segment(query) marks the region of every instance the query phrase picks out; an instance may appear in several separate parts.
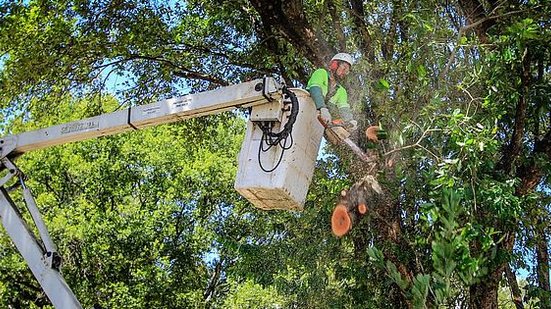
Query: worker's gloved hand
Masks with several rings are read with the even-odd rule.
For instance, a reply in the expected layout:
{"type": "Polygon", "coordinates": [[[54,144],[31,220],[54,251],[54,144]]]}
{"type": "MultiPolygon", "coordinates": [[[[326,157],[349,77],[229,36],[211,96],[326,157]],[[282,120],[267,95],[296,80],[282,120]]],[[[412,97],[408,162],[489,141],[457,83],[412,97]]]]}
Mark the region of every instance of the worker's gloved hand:
{"type": "Polygon", "coordinates": [[[351,132],[358,130],[357,129],[357,121],[355,120],[351,120],[349,121],[348,122],[346,127],[350,133],[351,132]]]}
{"type": "Polygon", "coordinates": [[[329,108],[323,108],[319,109],[319,119],[326,125],[331,123],[332,119],[328,109],[329,108]]]}

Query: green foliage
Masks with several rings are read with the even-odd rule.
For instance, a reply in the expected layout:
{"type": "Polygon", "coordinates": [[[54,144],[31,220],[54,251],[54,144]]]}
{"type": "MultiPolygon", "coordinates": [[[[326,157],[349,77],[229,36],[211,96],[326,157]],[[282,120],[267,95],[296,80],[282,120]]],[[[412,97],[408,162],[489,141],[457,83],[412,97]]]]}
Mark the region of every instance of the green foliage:
{"type": "Polygon", "coordinates": [[[414,308],[427,308],[426,303],[430,285],[430,275],[425,275],[419,274],[414,278],[411,291],[413,300],[413,304],[414,308]]]}
{"type": "Polygon", "coordinates": [[[434,219],[437,228],[434,239],[432,243],[432,257],[434,272],[434,291],[437,304],[445,304],[457,291],[453,291],[454,277],[459,277],[464,284],[469,285],[479,278],[485,275],[487,271],[484,257],[471,257],[470,247],[474,238],[474,229],[469,225],[464,227],[460,226],[459,217],[462,211],[462,206],[458,194],[452,190],[447,190],[443,192],[440,216],[434,219]]]}
{"type": "Polygon", "coordinates": [[[544,308],[548,307],[549,303],[548,303],[551,296],[551,292],[540,287],[533,285],[528,284],[524,287],[525,293],[525,298],[528,303],[535,308],[544,308]]]}
{"type": "MultiPolygon", "coordinates": [[[[386,260],[382,252],[373,246],[368,249],[368,254],[377,266],[383,268],[390,279],[411,298],[412,304],[417,308],[426,308],[429,294],[437,306],[451,306],[450,301],[456,298],[462,291],[462,287],[466,287],[477,281],[487,273],[486,258],[482,256],[473,256],[470,248],[477,239],[476,230],[469,222],[463,227],[460,218],[463,212],[463,207],[460,196],[454,189],[443,189],[440,203],[424,205],[425,217],[425,222],[433,232],[429,255],[432,259],[431,271],[417,274],[410,283],[405,279],[390,260],[386,260]]],[[[487,242],[483,251],[490,249],[495,245],[491,242],[492,231],[487,234],[487,242]]]]}
{"type": "Polygon", "coordinates": [[[230,292],[223,305],[222,308],[236,309],[245,308],[252,308],[265,309],[274,308],[272,309],[284,308],[286,302],[284,297],[278,294],[274,287],[265,288],[251,281],[247,281],[236,285],[232,288],[230,288],[230,292]]]}

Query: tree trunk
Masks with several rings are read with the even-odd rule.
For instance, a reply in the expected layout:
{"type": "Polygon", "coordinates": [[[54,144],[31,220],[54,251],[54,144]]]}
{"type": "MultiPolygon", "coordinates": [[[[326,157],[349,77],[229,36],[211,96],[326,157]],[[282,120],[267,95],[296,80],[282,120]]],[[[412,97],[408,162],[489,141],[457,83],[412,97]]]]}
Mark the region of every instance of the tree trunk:
{"type": "MultiPolygon", "coordinates": [[[[469,308],[476,309],[497,309],[498,291],[499,285],[503,274],[509,266],[508,262],[501,262],[492,268],[491,267],[488,275],[480,280],[481,281],[469,287],[469,308]]],[[[508,253],[512,251],[515,240],[515,233],[511,231],[506,231],[506,227],[502,226],[498,229],[505,231],[502,242],[498,243],[497,251],[508,253]]]]}
{"type": "Polygon", "coordinates": [[[515,304],[516,309],[524,309],[524,305],[522,301],[522,295],[517,281],[516,276],[511,269],[512,268],[508,265],[506,268],[506,275],[509,286],[511,291],[513,303],[515,304]]]}
{"type": "Polygon", "coordinates": [[[349,2],[350,12],[352,16],[353,24],[353,29],[358,33],[360,38],[359,45],[360,49],[364,55],[370,63],[375,63],[375,54],[372,42],[372,39],[368,31],[367,27],[367,23],[365,19],[364,1],[358,0],[350,0],[349,2]]]}
{"type": "Polygon", "coordinates": [[[497,309],[498,307],[497,299],[498,293],[498,283],[494,282],[482,282],[474,285],[470,286],[469,291],[470,297],[469,304],[469,308],[474,309],[497,309]]]}
{"type": "Polygon", "coordinates": [[[537,237],[536,251],[537,263],[537,270],[538,284],[539,288],[544,291],[541,301],[543,303],[542,308],[551,308],[550,289],[549,266],[548,244],[548,240],[545,232],[541,231],[537,237]]]}
{"type": "Polygon", "coordinates": [[[330,56],[335,52],[324,38],[315,31],[308,21],[305,15],[303,5],[301,0],[290,0],[286,1],[276,0],[250,0],[251,4],[259,14],[264,26],[272,29],[274,34],[282,37],[294,46],[301,54],[312,62],[315,66],[322,67],[328,62],[330,56]]]}

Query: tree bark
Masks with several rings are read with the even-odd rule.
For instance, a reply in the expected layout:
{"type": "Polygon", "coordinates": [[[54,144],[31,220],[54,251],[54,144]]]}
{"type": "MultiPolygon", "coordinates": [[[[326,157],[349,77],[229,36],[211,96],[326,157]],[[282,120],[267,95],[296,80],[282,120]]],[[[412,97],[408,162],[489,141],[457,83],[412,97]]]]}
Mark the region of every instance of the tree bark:
{"type": "Polygon", "coordinates": [[[543,303],[542,308],[551,308],[550,289],[549,266],[548,243],[548,239],[544,231],[539,231],[537,237],[536,249],[537,267],[538,287],[544,291],[541,301],[543,303]]]}
{"type": "Polygon", "coordinates": [[[488,283],[480,283],[470,286],[469,290],[470,298],[469,304],[469,308],[476,309],[497,309],[497,288],[498,284],[496,282],[488,283]]]}
{"type": "Polygon", "coordinates": [[[301,0],[292,0],[284,1],[278,0],[274,1],[270,0],[251,0],[250,3],[258,13],[264,26],[273,29],[273,33],[282,37],[292,44],[298,51],[316,66],[321,67],[325,65],[335,51],[322,36],[317,34],[306,18],[301,0]]]}
{"type": "Polygon", "coordinates": [[[327,8],[330,13],[331,16],[333,21],[333,31],[335,31],[335,33],[339,47],[339,52],[346,52],[346,41],[342,25],[341,24],[339,12],[338,13],[336,5],[333,1],[329,0],[331,1],[327,1],[327,8]]]}
{"type": "MultiPolygon", "coordinates": [[[[369,175],[357,181],[340,200],[339,204],[347,205],[349,212],[353,214],[357,205],[363,204],[367,206],[367,215],[370,217],[369,224],[374,232],[375,236],[374,242],[376,247],[381,249],[385,259],[393,263],[403,279],[411,284],[414,275],[411,267],[412,261],[404,261],[400,257],[400,251],[410,250],[409,244],[404,239],[402,233],[402,223],[400,215],[401,206],[398,200],[394,198],[390,192],[380,186],[373,175],[369,175]]],[[[413,308],[413,304],[404,291],[403,291],[395,283],[385,295],[389,303],[389,308],[413,308]]],[[[365,238],[358,236],[353,239],[354,243],[354,247],[359,257],[370,243],[366,243],[365,238]]],[[[360,220],[358,216],[354,216],[356,223],[360,220]]]]}
{"type": "Polygon", "coordinates": [[[375,53],[372,44],[372,39],[368,31],[365,19],[365,12],[363,6],[365,1],[357,0],[350,0],[350,12],[352,16],[354,28],[356,32],[360,34],[360,41],[359,46],[362,52],[367,59],[370,63],[374,63],[375,59],[375,53]]]}
{"type": "MultiPolygon", "coordinates": [[[[498,309],[498,288],[503,274],[509,266],[507,262],[500,262],[500,263],[491,268],[488,275],[480,280],[481,281],[469,287],[469,308],[484,309],[498,309]]],[[[515,240],[515,232],[505,231],[503,240],[498,245],[497,252],[507,253],[512,251],[515,240]]],[[[505,227],[501,227],[500,230],[506,230],[505,227]]]]}
{"type": "MultiPolygon", "coordinates": [[[[481,23],[474,27],[474,30],[481,43],[485,44],[488,43],[488,39],[487,30],[496,23],[493,19],[489,19],[482,2],[478,0],[460,0],[459,5],[461,9],[469,24],[481,23]]],[[[490,2],[490,4],[496,5],[498,4],[494,2],[490,2]]],[[[495,7],[490,8],[493,10],[495,7]]]]}
{"type": "Polygon", "coordinates": [[[503,154],[499,169],[504,171],[507,174],[509,174],[515,161],[520,154],[523,146],[522,140],[525,132],[529,94],[529,90],[531,82],[530,71],[531,63],[529,55],[527,53],[522,63],[522,69],[519,73],[521,81],[520,97],[516,107],[516,111],[514,121],[514,130],[510,141],[503,154]]]}
{"type": "Polygon", "coordinates": [[[210,304],[212,299],[215,295],[217,286],[218,286],[222,272],[222,264],[223,264],[221,260],[217,261],[214,269],[210,279],[206,288],[203,294],[203,298],[208,307],[210,307],[210,304]]]}
{"type": "Polygon", "coordinates": [[[393,57],[394,51],[394,45],[397,40],[396,39],[398,24],[402,14],[402,1],[393,1],[392,15],[389,27],[389,31],[387,35],[384,43],[382,47],[382,54],[384,58],[388,61],[393,57]]]}
{"type": "Polygon", "coordinates": [[[549,160],[551,160],[551,129],[541,139],[535,141],[533,153],[528,161],[524,164],[522,166],[517,173],[517,177],[522,181],[516,190],[516,194],[519,196],[525,195],[529,192],[533,191],[544,176],[544,172],[541,166],[537,163],[535,158],[539,156],[545,156],[549,160]]]}
{"type": "Polygon", "coordinates": [[[513,303],[515,304],[516,309],[524,309],[524,305],[522,301],[522,295],[517,281],[516,276],[511,269],[512,268],[508,265],[506,268],[506,275],[509,286],[511,291],[513,303]]]}

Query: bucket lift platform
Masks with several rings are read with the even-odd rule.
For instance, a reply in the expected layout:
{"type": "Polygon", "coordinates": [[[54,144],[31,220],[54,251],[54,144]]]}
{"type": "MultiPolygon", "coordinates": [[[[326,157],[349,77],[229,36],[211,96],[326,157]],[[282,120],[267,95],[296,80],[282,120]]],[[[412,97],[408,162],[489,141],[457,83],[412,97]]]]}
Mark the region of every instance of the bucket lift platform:
{"type": "MultiPolygon", "coordinates": [[[[292,89],[298,100],[299,111],[292,132],[292,138],[287,140],[289,149],[285,150],[285,147],[273,147],[264,153],[261,146],[263,133],[259,125],[253,121],[267,112],[260,106],[253,108],[239,157],[238,171],[235,183],[236,190],[258,208],[267,209],[302,210],[313,175],[315,164],[324,130],[317,118],[317,110],[307,91],[300,89],[292,89]],[[266,172],[263,167],[270,169],[276,168],[271,172],[266,172]]],[[[286,118],[284,117],[282,122],[277,123],[275,130],[280,130],[285,124],[286,118]]]]}

